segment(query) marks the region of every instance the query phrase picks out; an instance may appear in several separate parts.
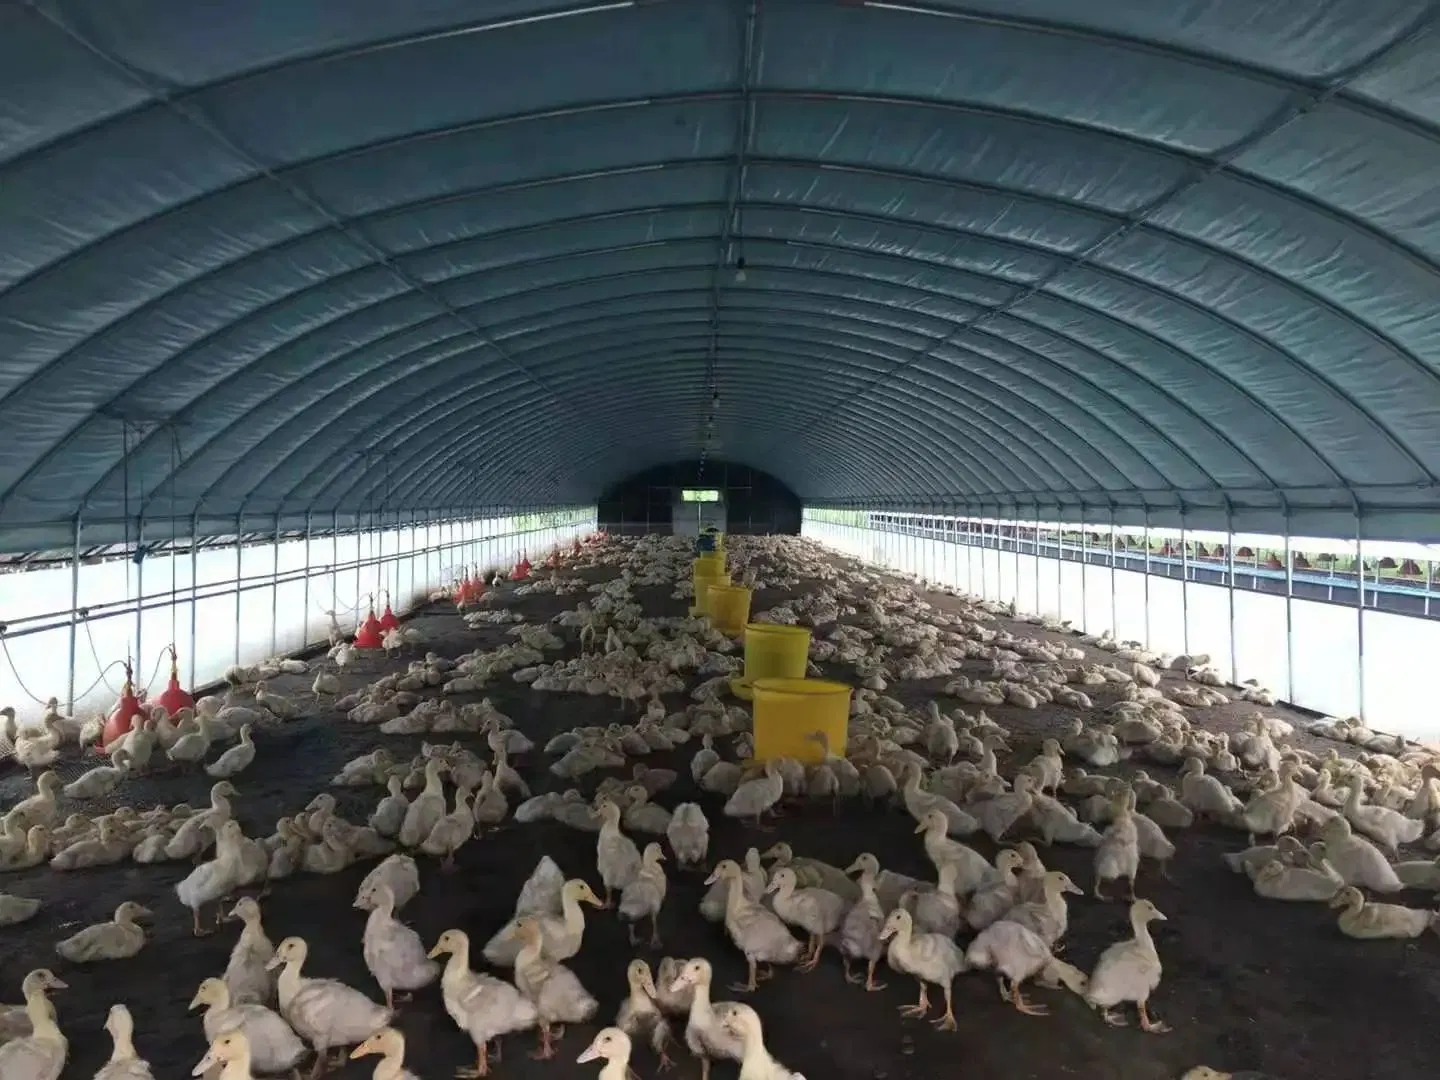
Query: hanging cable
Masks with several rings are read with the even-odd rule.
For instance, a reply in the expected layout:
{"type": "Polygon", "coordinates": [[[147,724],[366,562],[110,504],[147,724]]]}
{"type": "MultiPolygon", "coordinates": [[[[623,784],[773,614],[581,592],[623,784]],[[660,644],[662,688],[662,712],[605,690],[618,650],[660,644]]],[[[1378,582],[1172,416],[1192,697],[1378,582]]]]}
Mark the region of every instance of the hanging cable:
{"type": "Polygon", "coordinates": [[[175,480],[181,455],[181,449],[178,431],[172,424],[169,429],[171,446],[170,489],[170,500],[171,536],[170,541],[171,587],[170,605],[171,617],[171,645],[172,651],[178,638],[178,607],[177,600],[178,590],[177,567],[178,561],[176,516],[175,512],[176,500],[175,480]]]}
{"type": "MultiPolygon", "coordinates": [[[[125,595],[128,602],[131,595],[131,585],[130,568],[132,562],[138,562],[139,553],[138,542],[133,556],[131,551],[129,527],[130,523],[130,434],[131,428],[129,420],[122,418],[122,457],[123,541],[122,550],[125,554],[126,565],[125,595]]],[[[133,642],[127,644],[127,661],[133,654],[133,642]]],[[[137,596],[137,618],[142,617],[139,613],[140,601],[137,596]]]]}
{"type": "Polygon", "coordinates": [[[45,699],[41,699],[31,691],[25,683],[8,649],[8,641],[4,635],[0,633],[0,648],[3,652],[16,684],[26,696],[41,706],[48,706],[49,702],[45,699]]]}
{"type": "Polygon", "coordinates": [[[85,628],[87,640],[89,644],[93,659],[100,673],[100,681],[105,683],[107,689],[118,697],[120,692],[115,690],[104,678],[106,672],[118,664],[124,666],[122,661],[113,661],[109,664],[104,664],[99,657],[97,648],[93,638],[88,618],[81,623],[85,628]]]}
{"type": "Polygon", "coordinates": [[[161,648],[155,667],[149,680],[143,684],[147,694],[158,678],[163,663],[166,657],[171,651],[172,646],[166,645],[161,648]]]}

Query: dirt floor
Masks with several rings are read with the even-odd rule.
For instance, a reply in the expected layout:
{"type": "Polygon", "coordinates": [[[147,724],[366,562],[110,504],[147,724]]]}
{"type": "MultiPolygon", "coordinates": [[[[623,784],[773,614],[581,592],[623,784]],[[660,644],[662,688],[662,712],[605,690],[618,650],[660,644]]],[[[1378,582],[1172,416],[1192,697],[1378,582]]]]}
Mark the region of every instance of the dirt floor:
{"type": "MultiPolygon", "coordinates": [[[[1175,1027],[1167,1036],[1107,1028],[1079,999],[1065,992],[1033,991],[1052,1011],[1045,1019],[1022,1016],[998,1001],[991,977],[962,976],[955,986],[960,1032],[946,1035],[894,1011],[914,999],[914,982],[886,971],[887,990],[870,995],[845,981],[833,957],[810,976],[784,970],[749,998],[765,1020],[767,1041],[776,1058],[814,1080],[932,1080],[947,1076],[1167,1080],[1198,1063],[1313,1080],[1357,1080],[1427,1076],[1440,1049],[1440,1031],[1423,1026],[1440,998],[1440,940],[1364,943],[1342,938],[1324,907],[1262,901],[1220,862],[1220,853],[1245,846],[1241,836],[1201,828],[1171,833],[1179,849],[1168,880],[1144,870],[1139,887],[1169,918],[1154,928],[1166,974],[1152,1002],[1154,1014],[1175,1027]]],[[[136,1016],[136,1044],[159,1080],[186,1077],[205,1050],[200,1021],[185,1010],[198,982],[222,971],[237,928],[197,941],[172,888],[190,865],[127,866],[62,874],[47,869],[0,875],[0,890],[44,899],[47,907],[29,924],[0,930],[0,1001],[18,1002],[21,975],[48,965],[71,985],[53,998],[72,1051],[65,1077],[91,1077],[110,1052],[102,1026],[110,1004],[125,1001],[136,1016]],[[137,958],[76,970],[52,951],[55,941],[108,914],[123,899],[139,901],[158,913],[150,943],[137,958]]],[[[509,917],[518,890],[542,852],[552,854],[566,873],[596,880],[593,836],[548,823],[512,827],[464,847],[458,873],[446,876],[422,857],[422,891],[402,913],[428,943],[453,926],[481,944],[509,917]]],[[[797,852],[846,866],[860,851],[874,851],[887,868],[927,878],[934,876],[902,810],[788,811],[773,833],[760,833],[720,815],[721,799],[694,791],[686,766],[693,747],[646,761],[680,769],[683,781],[658,802],[701,801],[712,821],[711,858],[740,857],[747,847],[788,840],[797,852]]],[[[256,763],[238,779],[237,815],[251,835],[268,835],[277,816],[301,808],[348,759],[384,743],[401,756],[417,750],[422,737],[388,737],[324,711],[264,734],[256,763]]],[[[280,883],[263,907],[269,936],[304,935],[312,945],[307,975],[336,977],[376,995],[359,950],[365,914],[350,907],[355,888],[372,863],[336,875],[295,877],[280,883]]],[[[667,954],[707,956],[715,964],[717,987],[744,975],[743,960],[723,935],[694,912],[704,890],[699,876],[674,873],[661,925],[667,954]]],[[[435,1080],[474,1060],[471,1045],[444,1014],[435,986],[404,1007],[399,1024],[409,1039],[408,1065],[422,1080],[435,1080]]],[[[618,700],[538,692],[504,681],[488,696],[539,744],[570,726],[616,719],[618,700]]],[[[601,1002],[600,1019],[609,1023],[622,999],[631,947],[614,915],[597,912],[588,922],[584,949],[570,964],[601,1002]]],[[[1125,907],[1076,897],[1071,904],[1067,959],[1088,971],[1102,948],[1128,934],[1125,907]]],[[[507,1039],[500,1077],[594,1077],[598,1066],[573,1063],[596,1028],[571,1029],[555,1062],[530,1061],[533,1035],[507,1039]]],[[[502,640],[504,628],[470,631],[448,605],[436,605],[413,619],[434,651],[451,656],[502,640]]],[[[205,800],[209,781],[201,777],[128,782],[119,794],[132,806],[205,800]]],[[[986,710],[1018,734],[1012,743],[1022,760],[1067,711],[1003,709],[986,710]]],[[[1061,846],[1043,855],[1088,888],[1091,852],[1061,846]]],[[[334,790],[347,817],[362,822],[382,793],[377,789],[334,790]]],[[[537,622],[574,604],[574,597],[511,599],[512,606],[537,622]]],[[[11,764],[0,775],[0,808],[9,807],[31,789],[11,764]]],[[[516,763],[535,791],[558,787],[542,759],[516,763]]],[[[661,588],[640,594],[650,614],[679,614],[684,606],[661,588]]],[[[343,677],[351,687],[370,680],[393,663],[376,656],[343,677]]],[[[944,680],[891,688],[898,697],[921,704],[944,680]]],[[[377,1059],[364,1059],[332,1075],[368,1078],[377,1059]]],[[[638,1049],[632,1065],[643,1078],[658,1071],[648,1051],[638,1049]]],[[[1243,709],[1215,709],[1205,722],[1224,725],[1243,709]]],[[[276,687],[288,693],[309,685],[309,677],[287,677],[276,687]]],[[[699,1076],[682,1049],[674,1076],[699,1076]]],[[[753,610],[764,610],[784,594],[761,593],[753,610]]],[[[1422,907],[1429,897],[1404,893],[1399,901],[1422,907]]],[[[666,703],[678,711],[689,699],[677,694],[666,703]]],[[[974,844],[988,856],[995,850],[983,837],[974,844]]]]}

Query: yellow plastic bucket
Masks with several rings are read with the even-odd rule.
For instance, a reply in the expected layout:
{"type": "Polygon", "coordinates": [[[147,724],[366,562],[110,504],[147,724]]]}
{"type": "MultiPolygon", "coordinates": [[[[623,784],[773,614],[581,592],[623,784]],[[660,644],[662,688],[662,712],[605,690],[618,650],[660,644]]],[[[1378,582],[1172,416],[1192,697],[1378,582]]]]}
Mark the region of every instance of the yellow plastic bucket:
{"type": "Polygon", "coordinates": [[[691,610],[691,615],[702,615],[709,614],[709,591],[712,586],[728,586],[730,582],[729,574],[722,570],[717,573],[702,573],[698,563],[694,575],[694,583],[695,603],[691,610]]]}
{"type": "Polygon", "coordinates": [[[751,686],[755,680],[765,678],[802,679],[806,677],[811,634],[810,628],[764,623],[750,623],[745,627],[744,674],[731,680],[731,693],[743,700],[753,700],[751,686]]]}
{"type": "Polygon", "coordinates": [[[737,637],[744,633],[748,622],[752,595],[752,589],[742,586],[713,584],[708,587],[707,610],[716,629],[730,637],[737,637]]]}
{"type": "Polygon", "coordinates": [[[722,549],[718,551],[700,554],[696,557],[693,564],[693,573],[697,578],[702,575],[711,575],[726,572],[726,554],[722,549]]]}
{"type": "Polygon", "coordinates": [[[840,757],[846,753],[848,722],[852,690],[844,684],[823,680],[777,678],[764,678],[753,682],[755,760],[761,763],[781,757],[793,758],[805,764],[818,764],[824,761],[824,751],[819,743],[807,737],[818,731],[828,736],[830,753],[840,757]]]}

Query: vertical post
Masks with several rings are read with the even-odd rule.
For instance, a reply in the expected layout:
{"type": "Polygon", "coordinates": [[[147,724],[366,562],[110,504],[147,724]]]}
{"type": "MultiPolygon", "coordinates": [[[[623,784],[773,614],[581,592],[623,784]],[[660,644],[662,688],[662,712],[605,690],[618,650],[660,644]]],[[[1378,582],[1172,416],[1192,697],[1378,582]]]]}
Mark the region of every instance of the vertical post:
{"type": "Polygon", "coordinates": [[[274,536],[272,548],[272,584],[271,629],[270,637],[271,641],[270,656],[278,655],[278,621],[279,549],[281,542],[281,517],[278,509],[275,518],[274,536]]]}
{"type": "Polygon", "coordinates": [[[1119,638],[1118,628],[1116,589],[1116,528],[1113,502],[1110,508],[1110,527],[1109,548],[1111,626],[1112,634],[1119,638]]]}
{"type": "Polygon", "coordinates": [[[312,511],[307,510],[304,537],[304,549],[305,553],[303,585],[303,622],[302,645],[308,646],[310,641],[308,629],[311,606],[310,588],[311,584],[312,511]]]}
{"type": "Polygon", "coordinates": [[[1088,535],[1084,519],[1084,512],[1082,507],[1080,526],[1081,546],[1080,554],[1081,570],[1081,626],[1088,632],[1092,631],[1088,615],[1088,568],[1089,562],[1088,535]]]}
{"type": "Polygon", "coordinates": [[[136,568],[135,629],[135,662],[137,671],[143,671],[144,666],[143,655],[143,613],[144,609],[143,574],[144,559],[143,524],[137,518],[136,546],[133,553],[127,553],[127,557],[133,558],[136,568]]]}
{"type": "Polygon", "coordinates": [[[77,513],[74,520],[71,571],[71,596],[68,644],[67,715],[73,716],[75,705],[75,674],[77,654],[77,642],[79,598],[79,582],[82,523],[81,515],[77,513]]]}
{"type": "Polygon", "coordinates": [[[1234,551],[1235,537],[1233,529],[1233,514],[1227,497],[1227,568],[1226,572],[1231,668],[1231,684],[1239,684],[1238,657],[1235,628],[1235,555],[1234,551]]]}
{"type": "Polygon", "coordinates": [[[1285,624],[1287,671],[1287,703],[1294,704],[1295,698],[1293,619],[1293,611],[1294,557],[1292,552],[1288,508],[1285,513],[1284,542],[1285,580],[1285,624]]]}
{"type": "Polygon", "coordinates": [[[192,514],[190,545],[191,568],[190,575],[190,602],[189,653],[190,675],[189,684],[193,690],[196,684],[197,666],[196,650],[197,646],[198,571],[199,537],[198,510],[192,514]]]}
{"type": "MultiPolygon", "coordinates": [[[[338,509],[332,512],[332,552],[329,577],[330,579],[332,597],[330,603],[332,609],[339,606],[338,593],[338,579],[339,561],[338,556],[339,546],[339,518],[338,509]]],[[[335,616],[338,622],[338,611],[335,616]]]]}
{"type": "Polygon", "coordinates": [[[234,610],[235,624],[233,650],[233,662],[237,667],[240,662],[241,602],[241,595],[240,586],[242,567],[242,528],[243,518],[241,513],[237,513],[236,520],[235,555],[235,591],[234,610]]]}
{"type": "Polygon", "coordinates": [[[1184,521],[1184,512],[1182,507],[1181,514],[1181,527],[1180,532],[1182,571],[1182,615],[1183,637],[1183,652],[1190,654],[1190,646],[1188,620],[1188,593],[1189,569],[1188,546],[1184,521]]]}
{"type": "Polygon", "coordinates": [[[989,599],[988,594],[987,561],[986,556],[987,538],[984,519],[982,518],[979,523],[980,567],[980,595],[982,599],[989,599]]]}
{"type": "Polygon", "coordinates": [[[1144,545],[1144,568],[1143,579],[1144,601],[1144,621],[1145,647],[1152,648],[1153,639],[1151,634],[1150,611],[1151,541],[1148,504],[1145,509],[1144,529],[1143,533],[1144,545]]]}
{"type": "Polygon", "coordinates": [[[1356,513],[1356,539],[1355,552],[1356,582],[1357,660],[1358,717],[1363,721],[1366,715],[1365,674],[1364,664],[1365,624],[1364,614],[1365,604],[1365,590],[1362,518],[1357,504],[1356,513]]]}
{"type": "Polygon", "coordinates": [[[1036,503],[1032,550],[1034,565],[1035,599],[1034,613],[1038,614],[1042,613],[1039,578],[1040,574],[1040,530],[1039,507],[1036,503]]]}

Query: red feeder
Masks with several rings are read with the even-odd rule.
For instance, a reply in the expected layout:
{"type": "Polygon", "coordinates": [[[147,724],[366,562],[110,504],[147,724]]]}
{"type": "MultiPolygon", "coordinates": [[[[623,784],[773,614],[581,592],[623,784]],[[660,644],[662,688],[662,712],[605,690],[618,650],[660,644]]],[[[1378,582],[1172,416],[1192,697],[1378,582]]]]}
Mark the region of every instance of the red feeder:
{"type": "Polygon", "coordinates": [[[581,553],[581,542],[577,537],[573,542],[571,551],[572,557],[578,557],[581,553]]]}
{"type": "Polygon", "coordinates": [[[378,649],[382,647],[382,636],[381,625],[371,606],[368,616],[359,629],[354,639],[354,647],[361,649],[378,649]]]}
{"type": "Polygon", "coordinates": [[[382,632],[387,632],[396,629],[400,626],[400,621],[393,611],[388,601],[378,624],[382,632]]]}
{"type": "Polygon", "coordinates": [[[520,581],[528,579],[531,572],[532,566],[526,555],[523,552],[521,561],[516,564],[511,575],[512,580],[520,581]]]}
{"type": "Polygon", "coordinates": [[[157,703],[162,706],[172,718],[182,709],[187,708],[194,710],[196,700],[180,686],[177,655],[173,644],[170,648],[172,659],[172,664],[168,685],[157,698],[157,703]]]}
{"type": "Polygon", "coordinates": [[[126,681],[117,707],[107,720],[102,733],[102,749],[109,754],[110,747],[129,733],[138,719],[144,714],[139,700],[135,694],[133,684],[133,670],[127,662],[126,667],[126,681]]]}

